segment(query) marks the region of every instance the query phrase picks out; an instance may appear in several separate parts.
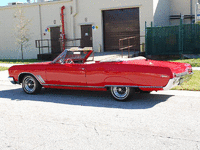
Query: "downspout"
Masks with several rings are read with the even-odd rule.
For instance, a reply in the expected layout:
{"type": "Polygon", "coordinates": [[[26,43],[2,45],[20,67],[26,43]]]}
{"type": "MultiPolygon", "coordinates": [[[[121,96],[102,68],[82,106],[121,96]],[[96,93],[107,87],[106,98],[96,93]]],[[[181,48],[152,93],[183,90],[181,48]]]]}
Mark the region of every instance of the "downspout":
{"type": "MultiPolygon", "coordinates": [[[[72,35],[74,40],[75,38],[75,17],[77,14],[77,0],[73,0],[73,5],[72,9],[73,7],[72,12],[73,10],[72,17],[72,35]]],[[[73,41],[73,46],[75,46],[75,45],[73,41]]]]}
{"type": "MultiPolygon", "coordinates": [[[[39,4],[39,18],[40,18],[40,36],[41,36],[41,46],[42,47],[41,50],[42,50],[42,54],[43,54],[42,17],[41,17],[41,5],[39,4]]],[[[40,54],[40,50],[39,50],[39,54],[40,54]]],[[[39,48],[40,49],[40,48],[39,48]]]]}
{"type": "Polygon", "coordinates": [[[190,0],[190,11],[191,23],[192,25],[192,17],[193,13],[192,4],[193,3],[192,0],[190,0]]]}
{"type": "Polygon", "coordinates": [[[63,39],[62,43],[63,41],[62,45],[62,49],[64,52],[65,48],[65,44],[66,40],[65,31],[64,18],[64,12],[65,6],[62,6],[61,9],[61,15],[62,29],[62,41],[63,39]]]}

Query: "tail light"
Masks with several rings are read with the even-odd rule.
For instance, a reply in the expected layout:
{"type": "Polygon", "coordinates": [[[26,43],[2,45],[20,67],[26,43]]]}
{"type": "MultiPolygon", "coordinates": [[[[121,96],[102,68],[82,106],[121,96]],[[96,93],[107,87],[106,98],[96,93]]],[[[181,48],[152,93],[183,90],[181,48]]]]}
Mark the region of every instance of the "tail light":
{"type": "Polygon", "coordinates": [[[176,73],[173,73],[173,77],[176,77],[176,73]]]}
{"type": "Polygon", "coordinates": [[[188,73],[191,74],[192,72],[192,68],[190,68],[189,70],[188,68],[188,73]]]}

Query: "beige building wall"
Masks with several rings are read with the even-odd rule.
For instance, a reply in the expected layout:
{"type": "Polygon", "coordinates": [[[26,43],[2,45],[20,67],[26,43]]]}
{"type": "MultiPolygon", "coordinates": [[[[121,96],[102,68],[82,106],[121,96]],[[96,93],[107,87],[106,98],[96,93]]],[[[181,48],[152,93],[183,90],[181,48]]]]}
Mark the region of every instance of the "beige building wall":
{"type": "MultiPolygon", "coordinates": [[[[99,1],[93,0],[64,0],[62,1],[48,2],[40,3],[36,3],[13,6],[0,7],[0,50],[1,52],[0,59],[20,59],[21,55],[20,46],[15,44],[16,42],[15,33],[14,29],[16,25],[15,11],[16,11],[18,6],[22,7],[26,13],[25,16],[31,20],[30,29],[31,36],[30,40],[29,45],[24,51],[24,58],[26,59],[37,58],[38,50],[35,46],[35,40],[40,40],[42,35],[42,39],[50,39],[50,33],[44,30],[51,27],[60,26],[61,28],[61,19],[60,15],[62,6],[67,7],[64,11],[65,17],[65,31],[67,39],[72,39],[81,38],[81,25],[86,25],[90,24],[99,28],[92,30],[93,40],[93,49],[97,52],[104,51],[103,34],[103,21],[102,12],[105,10],[119,9],[132,8],[139,7],[140,37],[141,35],[140,43],[146,42],[143,36],[145,35],[145,21],[147,22],[147,26],[150,26],[152,21],[154,26],[163,26],[174,25],[179,24],[180,20],[175,20],[169,19],[169,15],[180,15],[180,13],[184,15],[190,15],[190,1],[188,0],[131,0],[103,0],[99,1]],[[39,8],[41,8],[41,18],[42,22],[40,22],[40,17],[39,8]],[[40,29],[40,24],[42,24],[42,32],[40,29]]],[[[71,41],[66,44],[69,46],[76,45],[80,45],[80,42],[75,42],[74,45],[71,41]]],[[[192,13],[195,13],[194,7],[196,0],[192,0],[193,9],[192,13]]],[[[190,23],[190,19],[185,19],[183,23],[190,23]]],[[[43,52],[46,53],[48,49],[43,49],[43,52]]]]}
{"type": "MultiPolygon", "coordinates": [[[[64,1],[62,2],[38,3],[34,4],[27,4],[20,6],[11,6],[1,7],[0,10],[0,50],[1,52],[0,59],[21,59],[21,54],[20,45],[16,45],[15,29],[16,23],[15,12],[17,11],[18,7],[20,7],[24,10],[26,18],[30,19],[31,21],[30,25],[29,26],[31,38],[30,36],[29,46],[24,49],[24,59],[28,59],[37,58],[37,53],[38,55],[39,51],[35,46],[35,40],[41,40],[40,23],[39,7],[41,7],[42,31],[42,38],[45,39],[50,39],[50,33],[45,31],[46,28],[56,26],[61,26],[60,15],[62,6],[65,6],[66,8],[64,11],[66,19],[70,18],[70,7],[73,3],[70,1],[64,1]],[[46,33],[46,35],[43,34],[46,33]]],[[[66,33],[70,36],[71,32],[70,33],[71,28],[69,20],[65,20],[66,33]]],[[[43,53],[47,52],[47,49],[44,49],[43,53]]]]}
{"type": "MultiPolygon", "coordinates": [[[[152,1],[140,0],[116,0],[112,1],[104,0],[99,1],[93,0],[77,0],[77,14],[75,17],[75,29],[76,33],[75,34],[76,38],[82,37],[81,36],[81,25],[84,25],[91,24],[95,26],[98,26],[98,29],[93,30],[92,35],[93,33],[93,47],[95,51],[104,51],[103,38],[103,22],[102,11],[105,10],[117,9],[130,8],[139,7],[140,23],[140,35],[145,35],[145,22],[146,20],[149,26],[152,20],[153,22],[153,5],[152,1]]],[[[141,38],[141,43],[144,42],[144,38],[141,38]]]]}
{"type": "MultiPolygon", "coordinates": [[[[147,26],[151,26],[150,25],[153,20],[155,26],[169,25],[169,21],[168,17],[170,12],[169,5],[170,4],[168,0],[130,0],[111,0],[113,1],[103,0],[99,1],[93,0],[71,0],[67,1],[60,1],[29,4],[22,5],[22,7],[26,13],[26,17],[32,20],[30,27],[31,38],[29,44],[30,44],[24,51],[24,59],[37,58],[39,51],[35,46],[35,40],[40,40],[42,35],[42,39],[50,39],[50,33],[45,31],[48,27],[61,26],[61,22],[60,15],[62,6],[67,7],[64,11],[65,17],[65,28],[66,38],[69,39],[81,38],[81,25],[85,25],[90,24],[98,27],[98,29],[92,30],[93,40],[93,49],[97,52],[104,51],[103,38],[103,21],[102,12],[105,10],[120,9],[140,7],[139,8],[140,36],[144,36],[145,34],[145,21],[147,22],[147,26]],[[39,7],[41,10],[41,18],[42,22],[40,22],[39,7]],[[42,24],[42,34],[40,31],[40,23],[42,24]]],[[[20,46],[15,44],[16,39],[14,36],[15,19],[14,16],[17,6],[9,6],[5,7],[0,7],[0,34],[1,32],[0,41],[0,48],[1,52],[0,59],[20,59],[21,55],[20,46]]],[[[145,38],[141,37],[140,42],[141,43],[145,42],[145,38]]],[[[73,45],[80,45],[80,42],[77,42],[73,45]]],[[[47,48],[42,51],[47,53],[47,48]]],[[[68,46],[73,44],[68,42],[68,46]]]]}
{"type": "MultiPolygon", "coordinates": [[[[195,5],[198,1],[199,0],[170,0],[170,15],[190,15],[191,13],[191,7],[190,2],[192,1],[192,15],[195,15],[195,5]]],[[[180,24],[180,20],[178,19],[171,19],[170,21],[170,25],[178,25],[180,24]]],[[[189,19],[184,19],[184,22],[183,23],[187,24],[191,23],[191,20],[189,19]]]]}
{"type": "Polygon", "coordinates": [[[153,0],[153,20],[154,24],[152,25],[157,26],[168,26],[170,22],[169,18],[170,14],[170,0],[153,0]]]}

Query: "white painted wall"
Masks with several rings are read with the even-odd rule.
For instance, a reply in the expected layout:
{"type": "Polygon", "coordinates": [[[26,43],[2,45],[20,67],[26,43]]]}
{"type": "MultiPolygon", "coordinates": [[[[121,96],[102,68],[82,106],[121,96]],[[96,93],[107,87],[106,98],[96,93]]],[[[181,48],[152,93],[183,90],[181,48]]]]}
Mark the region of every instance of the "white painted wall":
{"type": "MultiPolygon", "coordinates": [[[[60,10],[63,5],[66,7],[65,12],[65,23],[66,33],[69,37],[71,33],[71,28],[69,20],[70,20],[70,7],[72,4],[71,0],[67,2],[65,1],[61,2],[39,3],[34,4],[30,4],[22,5],[22,9],[24,9],[27,18],[31,19],[30,30],[31,37],[30,40],[29,45],[24,51],[24,59],[28,59],[37,58],[37,55],[39,52],[37,48],[35,48],[35,40],[39,40],[41,39],[40,28],[39,5],[41,6],[42,22],[42,33],[45,33],[45,29],[48,27],[55,26],[61,26],[60,16],[61,10],[60,10]],[[56,24],[54,24],[54,20],[56,20],[56,24]]],[[[15,10],[16,12],[17,7],[20,7],[21,5],[19,6],[14,6],[0,7],[0,50],[1,52],[0,59],[21,59],[21,55],[20,46],[16,44],[16,40],[14,30],[15,22],[16,18],[14,18],[15,10]]],[[[50,37],[50,33],[47,33],[47,35],[41,37],[44,39],[49,39],[50,37]]],[[[47,48],[46,51],[44,48],[44,52],[47,52],[47,48]]]]}
{"type": "MultiPolygon", "coordinates": [[[[93,30],[93,47],[95,51],[99,51],[99,49],[100,45],[103,49],[103,24],[102,11],[105,10],[115,9],[126,8],[130,8],[139,7],[140,19],[140,35],[145,35],[145,21],[147,21],[149,26],[152,20],[153,22],[153,4],[151,1],[141,0],[114,0],[103,0],[99,1],[93,0],[77,0],[78,2],[78,13],[76,17],[75,16],[76,32],[75,34],[77,38],[81,36],[81,32],[80,25],[89,24],[100,27],[96,30],[93,30]],[[87,18],[87,22],[86,23],[85,18],[87,18]]],[[[144,38],[141,38],[141,43],[144,42],[144,38]]]]}
{"type": "MultiPolygon", "coordinates": [[[[16,43],[15,30],[16,22],[17,18],[14,17],[15,11],[17,11],[17,7],[5,7],[7,8],[0,9],[1,22],[0,25],[0,35],[1,33],[0,40],[1,42],[0,47],[1,53],[0,58],[2,59],[17,58],[21,58],[21,56],[20,45],[17,45],[16,43]]],[[[36,7],[24,7],[24,10],[26,14],[26,17],[32,20],[30,26],[29,26],[31,37],[29,44],[30,44],[24,51],[24,58],[36,58],[36,50],[34,45],[34,41],[35,39],[39,39],[39,35],[41,34],[38,34],[39,29],[39,25],[36,25],[35,22],[39,22],[38,17],[39,19],[39,17],[38,13],[32,13],[30,16],[30,13],[31,11],[36,12],[36,7]]]]}
{"type": "MultiPolygon", "coordinates": [[[[179,15],[180,13],[184,15],[190,15],[190,0],[124,0],[100,0],[102,1],[92,0],[63,0],[63,1],[36,3],[21,5],[24,9],[26,13],[26,17],[32,20],[30,27],[31,38],[29,47],[26,48],[24,52],[24,58],[27,59],[33,58],[37,58],[38,50],[35,46],[35,40],[41,39],[40,29],[39,6],[41,6],[42,20],[42,34],[45,33],[45,28],[53,26],[61,26],[60,17],[61,9],[62,5],[66,7],[65,12],[65,21],[66,37],[69,39],[77,38],[81,38],[81,25],[91,24],[99,28],[93,31],[93,47],[96,52],[100,51],[100,46],[103,52],[103,25],[102,10],[121,9],[139,7],[140,23],[140,34],[141,36],[145,35],[145,21],[147,21],[147,26],[150,26],[152,20],[154,25],[155,26],[159,26],[174,25],[179,24],[179,20],[169,20],[169,15],[179,15]],[[75,8],[75,2],[77,1],[77,14],[74,14],[75,8]],[[73,14],[71,14],[70,7],[73,7],[73,14]],[[54,20],[57,22],[54,25],[54,20]]],[[[21,58],[20,46],[15,44],[16,38],[15,40],[14,33],[15,20],[14,16],[15,10],[18,6],[7,6],[5,7],[0,7],[0,50],[1,52],[0,59],[21,58]]],[[[47,35],[42,35],[42,39],[50,39],[50,33],[47,33],[47,35]]],[[[194,5],[197,0],[193,0],[193,15],[194,13],[194,5]]],[[[141,44],[145,41],[144,37],[141,37],[141,44]]],[[[189,19],[184,21],[184,23],[188,23],[191,21],[189,19]]],[[[74,45],[78,45],[81,43],[78,42],[74,45]]],[[[68,42],[68,45],[72,45],[72,43],[68,42]]]]}
{"type": "MultiPolygon", "coordinates": [[[[70,1],[47,2],[43,3],[26,4],[22,6],[26,13],[26,17],[32,20],[30,27],[31,38],[29,47],[25,49],[24,54],[24,59],[37,58],[38,50],[35,46],[35,40],[41,39],[40,28],[39,5],[41,6],[42,22],[42,33],[45,33],[45,28],[53,26],[61,26],[60,17],[61,10],[60,9],[63,5],[66,7],[65,12],[65,21],[66,37],[69,39],[77,38],[81,38],[81,25],[87,24],[91,24],[99,28],[93,31],[93,47],[95,51],[100,51],[100,46],[103,52],[103,23],[102,12],[103,10],[118,9],[139,7],[140,23],[140,36],[145,35],[145,22],[146,20],[149,26],[152,20],[153,22],[153,5],[152,1],[140,0],[106,0],[97,1],[95,0],[77,0],[77,14],[71,14],[70,7],[73,7],[73,13],[75,9],[75,5],[76,0],[70,1]],[[54,20],[56,20],[56,24],[54,24],[54,20]],[[84,19],[87,18],[87,21],[84,19]]],[[[1,52],[0,59],[4,58],[8,59],[21,58],[20,46],[15,45],[14,30],[14,22],[15,18],[13,17],[15,10],[16,6],[8,6],[6,7],[0,7],[0,34],[3,36],[0,36],[0,48],[1,52]]],[[[42,35],[42,39],[50,39],[50,33],[47,33],[47,35],[42,35]]],[[[144,37],[141,38],[141,44],[145,41],[144,37]]],[[[67,45],[72,45],[69,41],[67,45]]],[[[80,43],[78,42],[74,45],[79,45],[80,43]]],[[[44,52],[47,52],[47,50],[44,49],[44,52]]]]}

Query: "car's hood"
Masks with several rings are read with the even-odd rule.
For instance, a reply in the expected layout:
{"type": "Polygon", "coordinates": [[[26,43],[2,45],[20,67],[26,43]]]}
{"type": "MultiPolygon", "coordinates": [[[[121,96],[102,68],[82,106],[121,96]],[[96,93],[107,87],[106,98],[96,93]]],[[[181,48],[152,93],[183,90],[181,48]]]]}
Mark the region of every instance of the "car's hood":
{"type": "Polygon", "coordinates": [[[51,63],[51,61],[49,62],[42,62],[29,64],[19,65],[14,65],[8,69],[10,70],[23,69],[32,67],[36,67],[39,66],[37,67],[47,65],[51,63]]]}

